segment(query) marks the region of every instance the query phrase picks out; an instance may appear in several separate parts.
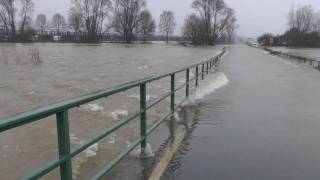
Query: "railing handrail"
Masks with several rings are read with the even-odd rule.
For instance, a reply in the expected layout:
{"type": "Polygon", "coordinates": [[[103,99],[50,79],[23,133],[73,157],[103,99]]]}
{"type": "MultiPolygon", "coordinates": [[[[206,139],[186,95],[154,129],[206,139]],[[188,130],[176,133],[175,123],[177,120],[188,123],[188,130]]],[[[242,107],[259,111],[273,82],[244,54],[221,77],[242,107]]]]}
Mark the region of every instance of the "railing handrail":
{"type": "Polygon", "coordinates": [[[52,115],[56,115],[59,157],[55,160],[50,162],[45,166],[29,176],[25,177],[25,179],[37,179],[45,175],[60,166],[60,175],[61,179],[66,180],[72,179],[72,158],[82,152],[89,147],[112,133],[136,118],[140,116],[140,138],[134,142],[131,146],[126,149],[93,177],[93,179],[100,179],[106,174],[137,146],[141,143],[142,155],[146,146],[147,138],[160,124],[174,113],[189,96],[190,83],[196,80],[196,87],[198,87],[199,76],[201,75],[201,79],[204,80],[205,68],[208,75],[210,69],[215,65],[226,51],[224,47],[222,52],[212,58],[202,62],[171,72],[159,75],[155,75],[145,78],[129,82],[116,86],[84,95],[75,98],[39,108],[31,111],[0,119],[0,133],[32,122],[41,120],[52,115]],[[97,133],[97,135],[74,149],[71,149],[70,143],[70,139],[68,111],[73,108],[79,107],[90,102],[116,94],[120,92],[126,91],[140,86],[140,110],[132,114],[110,127],[101,132],[97,133]],[[151,103],[147,103],[146,98],[147,84],[167,77],[171,77],[171,91],[162,97],[151,103]],[[167,114],[162,117],[148,129],[147,126],[147,118],[146,114],[148,110],[169,97],[171,97],[170,110],[167,114]],[[177,88],[175,86],[175,75],[185,71],[186,73],[186,82],[177,88]],[[175,102],[175,93],[184,87],[186,87],[186,98],[177,104],[175,102]],[[190,78],[190,70],[195,68],[196,72],[195,77],[190,78]],[[199,66],[202,66],[202,73],[199,73],[199,66]]]}

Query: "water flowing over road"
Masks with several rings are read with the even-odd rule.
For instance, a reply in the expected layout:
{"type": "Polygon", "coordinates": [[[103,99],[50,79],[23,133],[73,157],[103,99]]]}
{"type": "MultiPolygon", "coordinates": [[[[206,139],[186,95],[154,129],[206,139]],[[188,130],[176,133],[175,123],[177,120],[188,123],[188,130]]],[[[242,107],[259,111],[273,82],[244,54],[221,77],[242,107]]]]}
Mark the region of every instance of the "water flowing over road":
{"type": "Polygon", "coordinates": [[[249,179],[270,180],[299,180],[303,179],[316,180],[320,178],[320,118],[319,109],[320,73],[307,65],[270,55],[262,50],[248,47],[244,45],[237,45],[229,48],[228,53],[223,59],[220,69],[229,79],[229,84],[184,109],[183,116],[188,125],[188,132],[186,137],[162,178],[163,180],[170,179],[183,180],[206,179],[229,180],[249,179]]]}

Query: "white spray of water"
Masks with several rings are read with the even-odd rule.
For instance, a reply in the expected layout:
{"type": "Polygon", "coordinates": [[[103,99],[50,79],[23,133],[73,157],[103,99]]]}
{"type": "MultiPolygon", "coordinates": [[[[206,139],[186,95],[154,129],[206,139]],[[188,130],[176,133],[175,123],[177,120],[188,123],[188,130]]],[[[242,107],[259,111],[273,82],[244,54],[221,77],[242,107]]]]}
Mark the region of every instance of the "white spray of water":
{"type": "Polygon", "coordinates": [[[126,110],[120,109],[121,110],[116,110],[111,112],[110,115],[111,116],[113,120],[120,120],[120,119],[128,116],[129,114],[130,113],[126,110]]]}
{"type": "Polygon", "coordinates": [[[173,119],[177,122],[181,122],[181,120],[179,115],[176,111],[173,115],[173,119]]]}
{"type": "Polygon", "coordinates": [[[85,105],[84,108],[85,109],[93,112],[102,111],[104,108],[103,107],[98,105],[99,104],[87,104],[89,105],[85,105]]]}
{"type": "MultiPolygon", "coordinates": [[[[155,95],[149,95],[147,94],[146,96],[146,100],[147,102],[153,99],[157,99],[159,97],[155,95]]],[[[134,95],[130,95],[127,97],[136,99],[140,101],[140,95],[138,94],[132,94],[134,95]]]]}
{"type": "Polygon", "coordinates": [[[116,142],[116,135],[117,137],[116,133],[114,133],[110,135],[109,138],[108,143],[112,145],[114,145],[116,142]]]}
{"type": "Polygon", "coordinates": [[[225,86],[229,83],[229,80],[226,75],[220,72],[218,72],[214,74],[213,73],[212,77],[208,77],[204,82],[196,91],[195,93],[191,98],[195,100],[201,99],[205,97],[207,95],[212,93],[221,88],[225,86]]]}
{"type": "Polygon", "coordinates": [[[94,144],[88,148],[86,149],[85,153],[86,155],[85,154],[86,158],[87,158],[96,156],[99,148],[98,145],[98,143],[96,143],[94,144]]]}
{"type": "MultiPolygon", "coordinates": [[[[98,143],[95,143],[77,156],[76,157],[74,161],[73,176],[73,178],[75,178],[80,174],[79,169],[80,171],[81,164],[86,163],[89,157],[90,158],[97,156],[98,150],[99,148],[98,143]]],[[[78,138],[75,134],[71,133],[70,136],[70,140],[72,144],[79,145],[84,143],[85,141],[78,138]]]]}
{"type": "Polygon", "coordinates": [[[138,69],[142,70],[143,69],[148,69],[150,67],[148,65],[144,65],[142,66],[138,66],[138,69]]]}
{"type": "MultiPolygon", "coordinates": [[[[144,150],[144,158],[148,158],[153,157],[155,156],[154,151],[153,153],[152,148],[150,144],[148,143],[147,142],[146,148],[144,150]]],[[[129,154],[135,157],[140,158],[142,154],[141,155],[142,150],[141,152],[141,147],[137,148],[129,154]]],[[[130,144],[129,145],[130,147],[130,144]]]]}

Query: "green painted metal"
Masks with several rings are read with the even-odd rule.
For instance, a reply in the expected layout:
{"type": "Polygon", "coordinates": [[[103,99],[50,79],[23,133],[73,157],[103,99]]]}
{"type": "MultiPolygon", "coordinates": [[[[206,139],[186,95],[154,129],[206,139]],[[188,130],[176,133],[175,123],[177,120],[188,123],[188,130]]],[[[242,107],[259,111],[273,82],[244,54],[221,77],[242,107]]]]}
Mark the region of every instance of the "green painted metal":
{"type": "Polygon", "coordinates": [[[205,64],[202,64],[202,68],[201,79],[204,80],[205,70],[205,64]]]}
{"type": "Polygon", "coordinates": [[[65,160],[60,165],[60,169],[61,179],[64,180],[68,180],[72,179],[72,167],[71,162],[70,143],[69,128],[68,113],[67,111],[63,111],[56,114],[57,128],[58,139],[59,157],[60,159],[64,158],[65,160]]]}
{"type": "Polygon", "coordinates": [[[189,91],[190,87],[189,89],[190,85],[189,86],[190,77],[190,69],[187,69],[186,72],[186,97],[189,97],[189,93],[190,95],[189,91]]]}
{"type": "Polygon", "coordinates": [[[143,139],[141,143],[141,148],[142,156],[146,155],[145,154],[145,150],[147,142],[146,143],[147,126],[147,122],[146,105],[147,104],[146,97],[146,84],[144,83],[140,85],[140,109],[141,113],[140,118],[140,133],[141,139],[143,139]]]}
{"type": "Polygon", "coordinates": [[[198,87],[199,83],[199,66],[196,66],[196,87],[198,87]]]}
{"type": "Polygon", "coordinates": [[[175,109],[175,74],[172,74],[171,77],[171,102],[170,107],[171,113],[174,113],[175,109]]]}
{"type": "Polygon", "coordinates": [[[147,143],[147,137],[168,118],[174,114],[177,108],[183,104],[190,95],[190,85],[194,80],[197,88],[199,84],[199,66],[202,67],[201,79],[204,80],[205,70],[205,65],[208,73],[211,68],[218,63],[219,60],[225,52],[225,48],[219,55],[206,61],[172,72],[167,73],[157,76],[152,76],[139,80],[132,81],[124,84],[103,90],[98,91],[76,98],[58,103],[48,106],[42,107],[32,111],[19,114],[6,118],[0,120],[0,132],[4,132],[14,128],[29,124],[36,121],[40,121],[47,117],[56,115],[58,147],[59,149],[59,157],[43,166],[37,171],[21,179],[39,179],[59,167],[60,171],[61,180],[72,180],[72,158],[79,154],[91,146],[130,122],[136,118],[140,117],[140,126],[141,130],[139,139],[134,142],[126,149],[111,161],[91,179],[101,179],[109,172],[136,147],[140,144],[142,151],[142,156],[147,143]],[[140,110],[130,115],[126,118],[109,128],[99,133],[94,137],[73,150],[70,149],[70,139],[68,113],[69,110],[102,98],[108,97],[115,94],[131,89],[136,87],[140,87],[140,110]],[[147,88],[146,89],[147,84],[167,77],[171,77],[171,91],[154,102],[148,104],[146,100],[147,88]],[[147,126],[147,111],[159,103],[169,97],[171,98],[170,107],[170,111],[148,129],[147,126]],[[175,86],[175,78],[177,73],[186,72],[186,82],[177,88],[175,86]],[[175,93],[185,87],[186,89],[186,98],[177,104],[175,101],[175,93]],[[195,69],[196,70],[195,77],[190,79],[190,70],[195,69]]]}

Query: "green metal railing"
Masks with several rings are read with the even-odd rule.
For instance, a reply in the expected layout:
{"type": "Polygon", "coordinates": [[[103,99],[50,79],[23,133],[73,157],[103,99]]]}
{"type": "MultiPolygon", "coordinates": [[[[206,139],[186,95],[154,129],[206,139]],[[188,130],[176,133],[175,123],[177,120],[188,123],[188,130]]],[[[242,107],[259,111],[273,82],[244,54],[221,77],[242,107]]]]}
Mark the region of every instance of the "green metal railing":
{"type": "Polygon", "coordinates": [[[124,158],[140,144],[143,157],[147,142],[147,137],[165,120],[171,117],[175,112],[178,107],[182,105],[189,96],[190,92],[190,84],[195,80],[195,86],[198,87],[200,74],[202,81],[212,67],[218,63],[225,51],[225,49],[220,54],[204,62],[200,63],[172,72],[157,76],[153,76],[143,79],[123,84],[118,86],[79,97],[71,100],[65,101],[37,109],[33,111],[22,113],[8,118],[0,119],[0,131],[1,133],[33,122],[42,120],[47,117],[54,115],[56,116],[56,122],[57,126],[59,157],[42,167],[32,174],[23,178],[24,179],[38,179],[46,175],[57,168],[60,168],[60,175],[62,180],[72,180],[72,158],[79,154],[91,146],[133,120],[140,117],[140,138],[134,142],[101,170],[91,179],[100,179],[109,172],[124,158]],[[93,138],[84,143],[74,150],[71,150],[70,145],[70,139],[68,113],[69,110],[99,99],[108,97],[117,93],[129,90],[136,87],[140,87],[140,110],[134,113],[118,123],[98,134],[93,138]],[[167,77],[171,77],[171,91],[161,98],[147,105],[146,95],[147,93],[146,85],[150,83],[167,77]],[[171,98],[170,108],[171,110],[160,119],[149,129],[147,127],[147,117],[146,115],[148,110],[169,97],[171,98]],[[175,78],[177,73],[186,72],[186,82],[178,88],[175,87],[175,78]],[[177,104],[175,102],[175,93],[183,88],[186,87],[186,98],[181,102],[177,104]],[[195,69],[195,77],[190,79],[190,70],[195,69]],[[201,72],[199,72],[199,67],[201,67],[201,72]]]}

